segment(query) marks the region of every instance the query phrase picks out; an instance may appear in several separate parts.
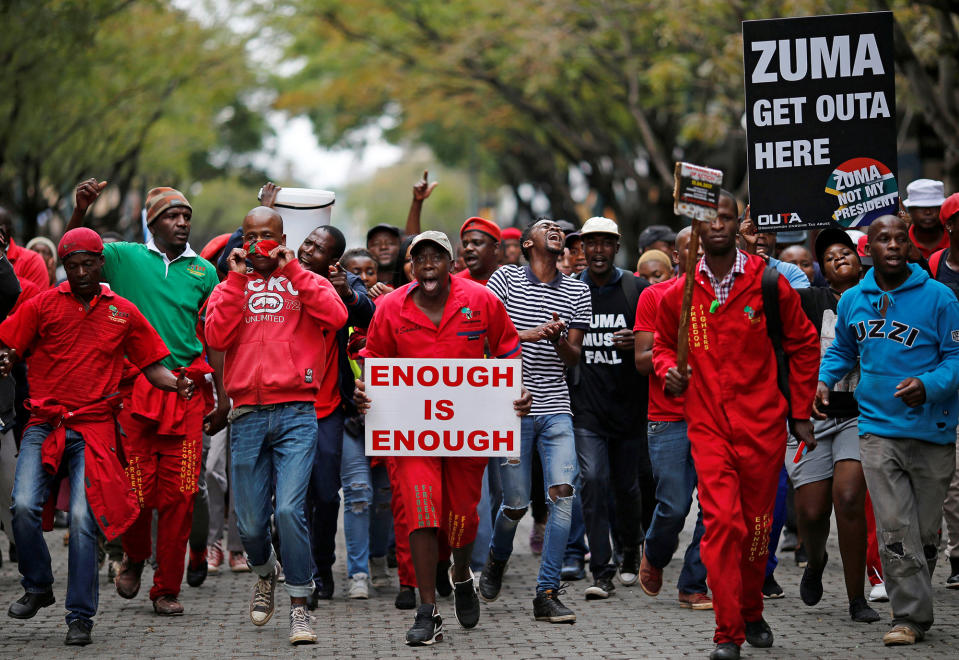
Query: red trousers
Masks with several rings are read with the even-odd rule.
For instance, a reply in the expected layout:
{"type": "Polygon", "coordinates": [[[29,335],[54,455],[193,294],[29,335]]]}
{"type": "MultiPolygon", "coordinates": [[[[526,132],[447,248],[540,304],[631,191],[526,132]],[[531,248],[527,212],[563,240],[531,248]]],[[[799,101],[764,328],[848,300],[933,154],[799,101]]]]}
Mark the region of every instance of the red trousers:
{"type": "Polygon", "coordinates": [[[707,572],[716,622],[715,644],[731,642],[741,645],[745,640],[745,622],[762,618],[763,606],[762,590],[768,553],[768,543],[779,476],[784,461],[787,424],[732,430],[724,414],[721,419],[689,421],[689,439],[698,477],[699,498],[703,510],[705,530],[701,543],[701,557],[707,572]]]}
{"type": "Polygon", "coordinates": [[[409,537],[410,531],[402,499],[401,486],[397,477],[394,457],[389,457],[386,462],[392,490],[392,498],[391,502],[396,549],[397,571],[400,584],[413,587],[418,586],[412,561],[409,537]]]}
{"type": "Polygon", "coordinates": [[[424,457],[395,457],[393,461],[397,481],[394,485],[394,494],[399,492],[407,523],[410,532],[424,528],[439,528],[451,548],[455,549],[469,545],[475,540],[478,523],[477,506],[481,496],[482,479],[488,460],[484,457],[476,458],[424,457]]]}
{"type": "Polygon", "coordinates": [[[874,514],[870,497],[867,490],[865,502],[865,513],[867,530],[866,563],[867,574],[870,584],[874,586],[883,582],[883,575],[881,562],[879,554],[877,532],[874,514]]]}
{"type": "Polygon", "coordinates": [[[158,513],[156,558],[158,563],[150,596],[153,601],[164,595],[178,596],[183,577],[185,549],[191,528],[194,494],[197,490],[202,451],[202,425],[206,405],[202,396],[195,396],[185,408],[185,435],[162,435],[157,432],[158,423],[132,413],[126,403],[118,418],[125,435],[124,449],[128,463],[127,473],[141,505],[140,515],[122,537],[124,551],[132,561],[144,561],[150,557],[152,548],[151,531],[154,508],[158,513]]]}

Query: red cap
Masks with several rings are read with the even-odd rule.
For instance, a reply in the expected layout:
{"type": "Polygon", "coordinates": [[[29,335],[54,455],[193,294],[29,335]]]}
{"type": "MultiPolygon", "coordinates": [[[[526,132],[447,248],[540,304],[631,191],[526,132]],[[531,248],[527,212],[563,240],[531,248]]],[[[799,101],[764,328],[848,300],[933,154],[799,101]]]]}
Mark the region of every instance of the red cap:
{"type": "Polygon", "coordinates": [[[867,255],[865,247],[868,242],[868,237],[869,236],[865,235],[860,237],[857,243],[857,252],[858,256],[862,257],[867,255]]]}
{"type": "Polygon", "coordinates": [[[461,228],[460,233],[461,238],[467,231],[479,231],[491,236],[498,243],[501,239],[501,230],[497,224],[487,219],[479,217],[471,217],[465,221],[461,228]]]}
{"type": "Polygon", "coordinates": [[[209,261],[215,262],[217,257],[224,248],[232,234],[230,233],[225,233],[211,239],[202,249],[200,255],[203,258],[209,261]]]}
{"type": "Polygon", "coordinates": [[[942,223],[945,224],[949,218],[959,212],[959,193],[953,193],[943,203],[940,208],[939,216],[942,223]]]}
{"type": "Polygon", "coordinates": [[[509,227],[501,230],[501,236],[502,240],[521,240],[522,232],[517,228],[513,227],[509,227]]]}
{"type": "Polygon", "coordinates": [[[76,252],[90,252],[98,255],[102,255],[103,249],[103,242],[99,235],[94,231],[85,227],[79,227],[66,232],[61,239],[58,248],[58,256],[61,261],[70,255],[76,252]]]}

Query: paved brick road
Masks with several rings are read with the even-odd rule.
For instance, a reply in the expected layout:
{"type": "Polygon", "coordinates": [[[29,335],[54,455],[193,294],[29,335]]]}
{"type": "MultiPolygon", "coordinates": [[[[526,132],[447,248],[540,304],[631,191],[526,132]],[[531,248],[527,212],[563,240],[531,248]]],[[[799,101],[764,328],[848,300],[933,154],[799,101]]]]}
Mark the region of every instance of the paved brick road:
{"type": "MultiPolygon", "coordinates": [[[[413,615],[393,609],[394,590],[387,590],[366,601],[348,601],[338,588],[334,601],[324,602],[316,612],[320,643],[315,647],[289,647],[285,603],[266,627],[256,628],[248,621],[247,606],[253,579],[248,573],[212,576],[197,590],[186,586],[180,597],[188,613],[183,617],[163,620],[154,615],[144,589],[135,601],[120,600],[102,572],[100,609],[93,632],[94,645],[78,651],[62,646],[65,629],[62,606],[65,596],[66,554],[60,529],[46,535],[54,558],[56,605],[42,610],[32,621],[16,621],[0,614],[0,658],[97,657],[150,658],[313,657],[336,658],[542,658],[645,658],[706,657],[712,646],[713,613],[679,609],[672,591],[665,588],[658,598],[649,598],[638,588],[619,588],[608,601],[586,602],[583,597],[584,582],[573,583],[565,599],[579,616],[576,625],[552,625],[532,620],[531,605],[536,563],[525,542],[529,529],[527,516],[517,535],[517,551],[509,568],[500,600],[482,606],[481,624],[470,632],[457,627],[450,599],[440,605],[447,629],[446,641],[430,649],[409,649],[402,642],[413,615]]],[[[825,597],[815,608],[804,607],[797,594],[800,574],[788,554],[784,557],[776,576],[786,591],[786,598],[767,603],[766,615],[777,637],[774,648],[767,650],[744,648],[745,658],[928,658],[959,658],[959,592],[935,588],[937,623],[924,642],[908,649],[886,650],[879,641],[888,624],[853,624],[848,617],[838,560],[827,568],[825,597]]],[[[6,561],[0,571],[0,606],[4,608],[21,593],[16,568],[6,561]]],[[[675,585],[679,568],[674,561],[665,571],[665,585],[675,585]]],[[[339,587],[346,578],[342,560],[335,567],[339,587]]],[[[693,519],[689,519],[681,548],[685,547],[693,519]]],[[[945,570],[939,566],[936,583],[943,581],[945,570]]],[[[829,555],[840,557],[833,540],[829,555]]],[[[888,610],[880,605],[880,612],[888,617],[888,610]]]]}

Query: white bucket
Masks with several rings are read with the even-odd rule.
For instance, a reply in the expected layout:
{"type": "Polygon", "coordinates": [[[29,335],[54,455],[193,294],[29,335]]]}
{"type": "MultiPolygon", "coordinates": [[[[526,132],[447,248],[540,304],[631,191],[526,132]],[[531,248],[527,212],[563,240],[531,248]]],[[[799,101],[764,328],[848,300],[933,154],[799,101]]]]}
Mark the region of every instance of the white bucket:
{"type": "MultiPolygon", "coordinates": [[[[274,207],[283,218],[287,245],[296,251],[308,235],[316,228],[321,225],[329,225],[331,221],[331,213],[335,200],[335,193],[331,191],[314,189],[296,188],[282,188],[276,196],[274,207]]],[[[258,199],[262,197],[262,187],[258,194],[258,199]]]]}

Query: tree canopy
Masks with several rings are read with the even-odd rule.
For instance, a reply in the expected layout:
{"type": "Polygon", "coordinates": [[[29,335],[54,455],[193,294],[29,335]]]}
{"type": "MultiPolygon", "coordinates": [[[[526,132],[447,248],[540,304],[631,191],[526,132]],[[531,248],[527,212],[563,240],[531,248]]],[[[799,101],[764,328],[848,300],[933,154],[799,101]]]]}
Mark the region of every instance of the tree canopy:
{"type": "MultiPolygon", "coordinates": [[[[620,222],[627,250],[633,248],[639,228],[655,222],[671,222],[672,162],[682,159],[724,169],[727,186],[744,196],[746,179],[741,21],[751,19],[884,9],[886,3],[846,0],[775,1],[649,0],[479,0],[402,2],[395,0],[286,0],[278,9],[277,28],[291,35],[285,56],[301,68],[296,74],[279,80],[278,108],[311,116],[321,144],[348,145],[362,128],[386,118],[393,124],[387,136],[426,144],[447,164],[476,168],[517,190],[530,183],[549,200],[553,216],[582,219],[584,210],[591,214],[611,210],[620,222]],[[580,170],[592,194],[587,197],[570,188],[570,168],[580,170]]],[[[899,59],[907,78],[903,85],[921,85],[927,92],[911,96],[916,108],[946,135],[959,116],[954,110],[957,86],[946,86],[955,74],[957,39],[946,39],[955,26],[956,3],[930,1],[926,7],[896,3],[899,59]]],[[[521,219],[532,214],[527,201],[517,196],[521,219]]],[[[959,131],[953,129],[944,144],[959,141],[959,131]]]]}
{"type": "Polygon", "coordinates": [[[122,215],[131,219],[141,194],[155,185],[184,186],[234,170],[236,161],[230,154],[258,149],[266,126],[261,115],[247,107],[244,94],[257,83],[244,51],[245,38],[221,25],[205,26],[167,1],[134,2],[119,0],[16,0],[0,3],[0,22],[5,27],[0,38],[0,84],[5,92],[0,98],[0,202],[21,218],[23,235],[36,234],[37,216],[47,209],[59,210],[73,203],[69,196],[77,181],[92,176],[111,181],[111,193],[96,205],[102,227],[115,228],[122,215]]]}

